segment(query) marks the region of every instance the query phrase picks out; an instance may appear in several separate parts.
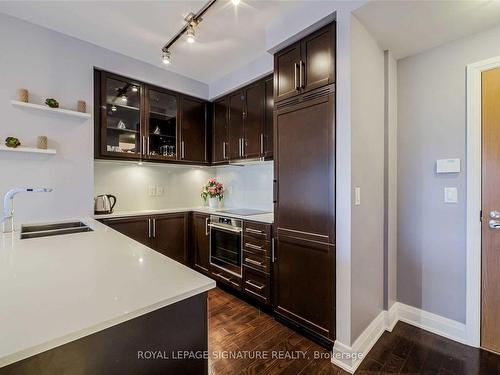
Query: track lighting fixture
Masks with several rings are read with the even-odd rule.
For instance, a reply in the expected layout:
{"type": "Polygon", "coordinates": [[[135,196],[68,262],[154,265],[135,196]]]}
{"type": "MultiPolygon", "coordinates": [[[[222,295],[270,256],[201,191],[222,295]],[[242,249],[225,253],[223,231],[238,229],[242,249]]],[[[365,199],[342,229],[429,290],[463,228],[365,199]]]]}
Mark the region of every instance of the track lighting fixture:
{"type": "MultiPolygon", "coordinates": [[[[166,43],[162,49],[162,60],[164,64],[171,64],[171,57],[170,48],[182,35],[186,34],[186,39],[188,43],[195,43],[195,27],[202,21],[202,17],[206,12],[217,0],[210,0],[195,14],[190,12],[185,18],[186,23],[184,27],[176,33],[174,37],[170,41],[166,43]]],[[[241,1],[232,0],[235,5],[241,1]]]]}
{"type": "Polygon", "coordinates": [[[190,43],[194,43],[195,41],[195,31],[193,26],[191,25],[189,25],[186,30],[187,42],[190,43]]]}
{"type": "Polygon", "coordinates": [[[138,91],[138,87],[136,86],[132,86],[132,90],[133,92],[137,92],[138,91]]]}
{"type": "Polygon", "coordinates": [[[121,99],[123,102],[127,102],[127,97],[124,93],[121,97],[121,99]]]}
{"type": "Polygon", "coordinates": [[[163,49],[162,52],[162,60],[164,64],[170,64],[171,62],[171,54],[169,50],[167,49],[163,49]]]}
{"type": "Polygon", "coordinates": [[[114,104],[111,108],[111,111],[116,112],[117,110],[117,108],[114,104]]]}

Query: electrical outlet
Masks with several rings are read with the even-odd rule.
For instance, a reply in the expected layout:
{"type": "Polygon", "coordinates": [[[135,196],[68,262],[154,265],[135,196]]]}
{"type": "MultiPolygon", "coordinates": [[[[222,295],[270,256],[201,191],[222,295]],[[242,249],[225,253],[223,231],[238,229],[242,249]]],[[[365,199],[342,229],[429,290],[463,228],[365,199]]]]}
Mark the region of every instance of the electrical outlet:
{"type": "Polygon", "coordinates": [[[156,186],[150,185],[148,185],[148,196],[152,197],[156,196],[156,186]]]}
{"type": "Polygon", "coordinates": [[[163,196],[164,192],[164,186],[160,185],[157,185],[156,188],[156,196],[163,196]]]}

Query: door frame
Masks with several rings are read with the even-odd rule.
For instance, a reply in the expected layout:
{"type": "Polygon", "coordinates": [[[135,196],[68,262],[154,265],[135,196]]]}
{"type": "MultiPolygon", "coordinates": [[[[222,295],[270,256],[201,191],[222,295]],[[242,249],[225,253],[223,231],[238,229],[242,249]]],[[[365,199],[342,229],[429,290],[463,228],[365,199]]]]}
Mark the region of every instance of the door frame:
{"type": "Polygon", "coordinates": [[[480,348],[481,316],[481,283],[482,269],[481,265],[482,243],[480,213],[482,206],[481,184],[482,178],[482,120],[481,75],[483,71],[500,68],[500,56],[491,58],[467,65],[467,77],[466,96],[467,100],[466,113],[466,170],[467,178],[466,185],[467,189],[466,230],[466,331],[468,344],[480,348]]]}

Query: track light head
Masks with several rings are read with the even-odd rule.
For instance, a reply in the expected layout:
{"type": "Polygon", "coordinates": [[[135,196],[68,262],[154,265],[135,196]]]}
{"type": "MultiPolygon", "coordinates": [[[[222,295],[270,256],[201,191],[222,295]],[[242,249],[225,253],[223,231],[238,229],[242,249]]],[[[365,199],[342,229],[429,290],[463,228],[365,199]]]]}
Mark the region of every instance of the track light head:
{"type": "Polygon", "coordinates": [[[162,52],[162,62],[165,64],[170,64],[171,62],[171,54],[169,50],[165,49],[163,49],[162,52]]]}
{"type": "Polygon", "coordinates": [[[190,43],[194,43],[195,41],[195,31],[193,26],[192,25],[188,25],[186,30],[187,42],[190,43]]]}

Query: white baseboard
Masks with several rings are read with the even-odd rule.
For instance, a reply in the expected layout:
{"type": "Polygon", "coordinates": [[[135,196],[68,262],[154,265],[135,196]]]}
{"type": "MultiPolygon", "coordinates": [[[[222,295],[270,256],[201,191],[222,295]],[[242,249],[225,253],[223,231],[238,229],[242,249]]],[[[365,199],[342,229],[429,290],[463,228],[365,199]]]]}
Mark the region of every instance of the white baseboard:
{"type": "Polygon", "coordinates": [[[387,311],[382,311],[369,325],[356,340],[351,347],[341,343],[335,340],[332,356],[332,363],[350,373],[354,373],[365,357],[381,336],[387,327],[387,311]]]}
{"type": "Polygon", "coordinates": [[[465,324],[407,305],[397,302],[392,305],[390,309],[382,311],[370,324],[356,340],[351,347],[335,340],[332,356],[332,363],[337,366],[350,373],[354,373],[368,353],[378,340],[385,330],[392,331],[397,322],[401,321],[425,330],[430,332],[467,345],[473,345],[468,342],[466,328],[465,324]]]}

